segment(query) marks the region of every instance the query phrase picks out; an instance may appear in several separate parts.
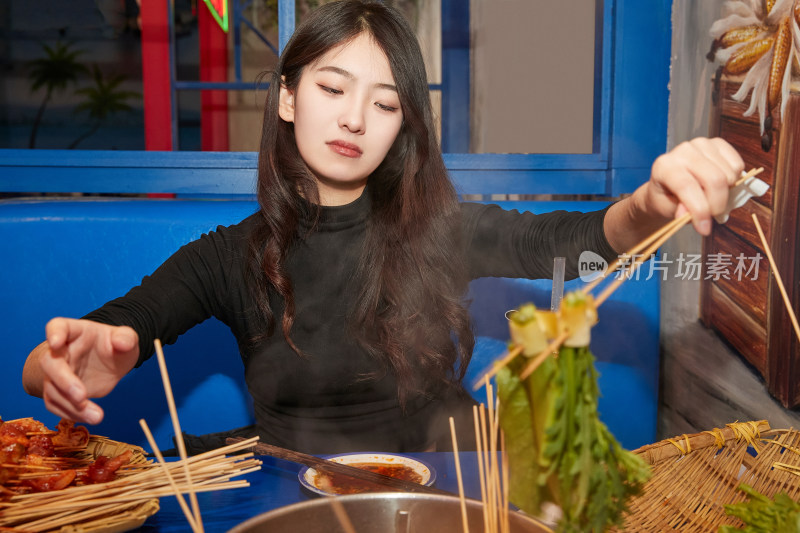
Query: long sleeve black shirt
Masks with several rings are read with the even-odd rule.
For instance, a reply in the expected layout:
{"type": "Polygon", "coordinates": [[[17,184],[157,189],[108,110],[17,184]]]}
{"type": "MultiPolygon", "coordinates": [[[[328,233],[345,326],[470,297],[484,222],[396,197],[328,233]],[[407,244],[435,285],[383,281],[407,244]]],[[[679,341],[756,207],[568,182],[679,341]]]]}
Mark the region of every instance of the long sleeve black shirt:
{"type": "MultiPolygon", "coordinates": [[[[352,284],[364,239],[370,202],[366,194],[346,206],[324,207],[317,229],[292,247],[285,266],[293,284],[296,310],[291,337],[306,357],[300,357],[290,348],[279,331],[254,345],[248,341],[265,331],[265,323],[256,311],[256,301],[244,278],[248,237],[255,224],[255,215],[230,227],[221,227],[180,248],[172,257],[125,296],[112,301],[85,317],[99,322],[131,326],[138,334],[142,361],[151,356],[155,337],[168,345],[193,326],[213,316],[229,326],[238,341],[248,387],[253,399],[258,433],[265,442],[312,453],[330,453],[361,450],[386,451],[418,451],[430,446],[448,430],[447,417],[462,401],[451,394],[432,390],[429,395],[410,398],[403,411],[398,402],[396,381],[390,372],[373,379],[363,379],[364,374],[379,373],[379,363],[362,350],[348,333],[347,321],[355,293],[352,284]]],[[[588,249],[610,260],[616,253],[607,242],[603,230],[604,211],[585,213],[557,212],[539,215],[502,210],[499,206],[465,203],[461,205],[462,231],[471,278],[490,276],[501,277],[551,278],[554,256],[567,257],[567,277],[576,277],[578,255],[588,249]]],[[[280,313],[282,304],[277,299],[269,304],[280,313]]]]}

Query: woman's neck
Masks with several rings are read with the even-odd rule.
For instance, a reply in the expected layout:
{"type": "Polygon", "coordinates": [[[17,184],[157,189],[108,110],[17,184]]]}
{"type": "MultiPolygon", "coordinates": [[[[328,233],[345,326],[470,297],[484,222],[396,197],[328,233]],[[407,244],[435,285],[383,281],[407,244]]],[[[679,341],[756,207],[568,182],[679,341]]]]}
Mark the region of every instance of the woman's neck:
{"type": "Polygon", "coordinates": [[[334,186],[317,181],[320,205],[323,206],[337,206],[346,205],[355,201],[361,196],[366,186],[366,179],[355,183],[338,183],[334,186]]]}

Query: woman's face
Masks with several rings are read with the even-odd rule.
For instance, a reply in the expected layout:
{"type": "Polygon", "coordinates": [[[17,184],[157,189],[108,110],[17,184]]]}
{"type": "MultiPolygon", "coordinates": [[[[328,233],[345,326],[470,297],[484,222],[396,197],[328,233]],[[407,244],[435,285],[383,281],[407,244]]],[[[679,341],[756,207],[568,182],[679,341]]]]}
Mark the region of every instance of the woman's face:
{"type": "Polygon", "coordinates": [[[317,178],[321,205],[342,205],[358,199],[366,184],[368,176],[380,165],[397,137],[402,124],[403,116],[393,76],[386,56],[368,34],[361,34],[351,41],[334,47],[315,62],[305,67],[296,90],[291,91],[282,86],[280,92],[279,114],[283,120],[294,123],[296,142],[300,155],[317,178]]]}

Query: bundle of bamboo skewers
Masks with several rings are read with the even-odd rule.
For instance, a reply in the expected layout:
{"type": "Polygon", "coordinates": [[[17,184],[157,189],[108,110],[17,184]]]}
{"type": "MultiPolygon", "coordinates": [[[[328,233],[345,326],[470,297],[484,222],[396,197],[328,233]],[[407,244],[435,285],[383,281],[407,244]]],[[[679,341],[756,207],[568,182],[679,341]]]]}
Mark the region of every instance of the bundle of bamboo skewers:
{"type": "Polygon", "coordinates": [[[144,419],[139,423],[159,463],[146,460],[141,448],[95,436],[91,437],[83,453],[93,458],[103,455],[115,456],[127,449],[134,453],[130,462],[117,471],[117,478],[108,482],[69,487],[62,490],[15,495],[0,503],[0,531],[24,533],[53,531],[91,533],[126,531],[139,526],[159,509],[158,497],[175,496],[193,532],[200,533],[204,531],[195,493],[231,489],[249,486],[248,481],[231,479],[259,470],[262,464],[252,452],[242,453],[258,441],[258,436],[187,458],[185,446],[160,341],[156,339],[155,348],[180,457],[178,461],[166,463],[144,419]],[[190,494],[191,511],[182,494],[190,494]]]}
{"type": "MultiPolygon", "coordinates": [[[[500,404],[494,393],[492,385],[486,377],[484,383],[486,387],[487,403],[473,406],[473,422],[475,434],[476,454],[479,477],[483,526],[482,531],[486,533],[510,533],[512,528],[510,519],[511,505],[509,498],[509,467],[505,449],[504,434],[500,431],[499,414],[500,404]]],[[[450,417],[450,425],[460,502],[463,533],[470,533],[469,522],[467,516],[467,500],[464,490],[459,452],[454,419],[450,417]]],[[[545,524],[540,522],[539,529],[549,531],[545,524]]]]}
{"type": "MultiPolygon", "coordinates": [[[[205,492],[243,487],[248,485],[247,481],[231,479],[259,469],[261,463],[250,454],[229,456],[253,444],[256,439],[245,441],[183,460],[167,463],[167,473],[161,465],[144,459],[143,450],[135,448],[135,458],[130,465],[121,469],[117,479],[109,482],[72,487],[60,491],[42,492],[18,495],[0,503],[0,529],[24,532],[57,531],[63,527],[80,525],[82,531],[122,530],[121,527],[134,528],[159,509],[158,498],[176,494],[168,478],[169,474],[180,492],[205,492]],[[187,481],[186,470],[188,466],[192,482],[187,481]]],[[[107,453],[107,449],[129,446],[95,436],[97,454],[107,453]]]]}

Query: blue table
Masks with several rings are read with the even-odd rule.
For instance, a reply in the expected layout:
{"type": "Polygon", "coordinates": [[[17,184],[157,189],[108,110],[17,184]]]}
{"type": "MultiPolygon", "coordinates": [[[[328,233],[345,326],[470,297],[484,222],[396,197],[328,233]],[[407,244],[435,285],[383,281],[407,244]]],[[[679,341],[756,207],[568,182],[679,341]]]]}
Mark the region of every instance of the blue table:
{"type": "MultiPolygon", "coordinates": [[[[207,532],[223,532],[252,517],[280,507],[318,497],[302,488],[298,481],[298,473],[303,466],[267,456],[259,457],[263,464],[261,470],[236,479],[245,479],[250,483],[250,487],[198,494],[198,501],[204,527],[207,532]]],[[[175,497],[165,497],[160,499],[161,510],[149,519],[136,532],[184,533],[190,529],[175,497]]],[[[405,454],[430,464],[436,473],[435,487],[458,494],[457,476],[453,452],[428,452],[424,453],[405,454]]],[[[476,452],[461,452],[460,457],[461,468],[464,479],[466,496],[480,500],[480,491],[476,452]]]]}

